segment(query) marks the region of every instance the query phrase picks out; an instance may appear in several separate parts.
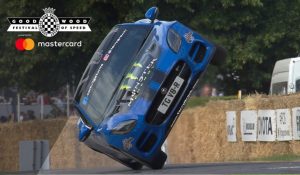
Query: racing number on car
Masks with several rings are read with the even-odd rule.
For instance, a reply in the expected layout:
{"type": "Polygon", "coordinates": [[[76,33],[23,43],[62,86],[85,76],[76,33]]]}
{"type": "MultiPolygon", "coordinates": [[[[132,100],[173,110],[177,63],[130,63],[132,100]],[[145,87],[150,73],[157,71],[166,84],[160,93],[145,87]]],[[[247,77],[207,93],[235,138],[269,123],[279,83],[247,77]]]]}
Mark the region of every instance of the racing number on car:
{"type": "Polygon", "coordinates": [[[171,86],[166,95],[162,101],[159,107],[158,106],[158,111],[164,114],[165,114],[172,103],[175,97],[179,91],[184,81],[185,80],[178,76],[177,76],[171,86]]]}

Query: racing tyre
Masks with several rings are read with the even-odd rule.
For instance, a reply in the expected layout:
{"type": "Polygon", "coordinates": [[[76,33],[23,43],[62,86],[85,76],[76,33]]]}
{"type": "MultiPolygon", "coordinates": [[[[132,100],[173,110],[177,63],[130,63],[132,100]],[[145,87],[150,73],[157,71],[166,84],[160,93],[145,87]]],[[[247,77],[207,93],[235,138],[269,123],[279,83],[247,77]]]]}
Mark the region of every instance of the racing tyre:
{"type": "Polygon", "coordinates": [[[143,166],[144,165],[132,159],[122,160],[123,159],[118,159],[112,156],[108,155],[108,156],[122,164],[134,170],[138,170],[142,169],[143,166]]]}
{"type": "Polygon", "coordinates": [[[126,163],[122,163],[125,165],[134,170],[138,170],[142,169],[143,166],[144,165],[138,162],[134,161],[135,162],[126,163]]]}
{"type": "Polygon", "coordinates": [[[219,66],[217,65],[219,65],[223,64],[225,61],[225,60],[227,53],[225,49],[225,48],[222,47],[218,45],[216,45],[216,49],[213,57],[211,61],[211,64],[219,66]]]}
{"type": "Polygon", "coordinates": [[[155,157],[150,165],[150,168],[155,169],[162,169],[164,165],[167,158],[167,155],[162,151],[160,151],[156,157],[155,155],[155,157]]]}

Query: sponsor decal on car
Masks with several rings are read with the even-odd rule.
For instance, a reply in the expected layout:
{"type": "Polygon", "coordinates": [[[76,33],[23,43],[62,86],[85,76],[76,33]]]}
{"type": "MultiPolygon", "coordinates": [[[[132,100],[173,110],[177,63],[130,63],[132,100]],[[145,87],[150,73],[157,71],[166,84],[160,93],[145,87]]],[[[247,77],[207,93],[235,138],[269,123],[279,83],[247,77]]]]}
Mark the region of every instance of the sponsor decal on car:
{"type": "Polygon", "coordinates": [[[105,51],[101,50],[99,51],[98,51],[94,54],[97,54],[97,58],[96,56],[94,60],[93,58],[89,64],[96,64],[100,63],[101,60],[103,56],[103,52],[105,51]]]}
{"type": "Polygon", "coordinates": [[[107,61],[110,55],[108,54],[106,54],[103,58],[104,61],[107,61]]]}
{"type": "MultiPolygon", "coordinates": [[[[144,69],[141,75],[138,77],[134,75],[132,75],[131,79],[136,80],[136,82],[133,88],[132,89],[132,93],[129,100],[128,106],[130,107],[132,104],[132,102],[136,100],[141,88],[143,85],[145,81],[151,72],[153,71],[154,66],[155,62],[156,64],[157,58],[153,59],[152,60],[144,69]]],[[[143,68],[143,66],[139,63],[134,63],[133,67],[143,68]]]]}
{"type": "Polygon", "coordinates": [[[190,32],[184,34],[184,37],[187,43],[192,43],[194,40],[193,32],[190,31],[190,32]]]}
{"type": "Polygon", "coordinates": [[[135,62],[133,65],[133,67],[138,67],[142,68],[142,64],[135,62]]]}
{"type": "Polygon", "coordinates": [[[91,83],[87,92],[87,95],[86,96],[88,97],[95,82],[96,81],[99,74],[102,69],[102,68],[104,64],[101,64],[98,69],[91,83]]]}
{"type": "Polygon", "coordinates": [[[84,105],[88,104],[89,98],[88,96],[85,96],[82,101],[83,106],[84,105]]]}
{"type": "Polygon", "coordinates": [[[126,79],[137,80],[139,78],[132,73],[129,73],[126,75],[126,79]]]}
{"type": "Polygon", "coordinates": [[[105,56],[103,58],[104,61],[107,61],[108,60],[110,55],[112,51],[120,41],[125,33],[127,32],[127,29],[125,29],[119,37],[108,51],[106,55],[105,53],[105,56]]]}
{"type": "Polygon", "coordinates": [[[128,137],[130,138],[127,138],[122,141],[123,145],[123,149],[127,151],[131,149],[133,145],[132,144],[133,140],[134,142],[134,138],[132,137],[128,137]]]}

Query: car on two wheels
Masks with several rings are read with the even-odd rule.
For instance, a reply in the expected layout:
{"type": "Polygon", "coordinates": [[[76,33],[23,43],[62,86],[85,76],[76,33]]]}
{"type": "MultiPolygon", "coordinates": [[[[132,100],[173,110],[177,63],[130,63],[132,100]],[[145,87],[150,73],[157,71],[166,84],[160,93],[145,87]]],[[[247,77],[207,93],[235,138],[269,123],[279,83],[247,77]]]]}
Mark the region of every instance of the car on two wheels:
{"type": "Polygon", "coordinates": [[[133,169],[141,169],[144,165],[154,169],[159,169],[164,166],[167,156],[161,149],[161,147],[175,123],[186,101],[199,78],[205,71],[211,61],[221,60],[226,56],[223,48],[216,45],[191,29],[177,21],[163,21],[157,20],[158,8],[152,7],[147,12],[144,19],[131,23],[118,24],[108,33],[94,54],[85,70],[76,90],[74,104],[80,118],[78,122],[79,133],[78,139],[94,150],[104,154],[133,169]]]}

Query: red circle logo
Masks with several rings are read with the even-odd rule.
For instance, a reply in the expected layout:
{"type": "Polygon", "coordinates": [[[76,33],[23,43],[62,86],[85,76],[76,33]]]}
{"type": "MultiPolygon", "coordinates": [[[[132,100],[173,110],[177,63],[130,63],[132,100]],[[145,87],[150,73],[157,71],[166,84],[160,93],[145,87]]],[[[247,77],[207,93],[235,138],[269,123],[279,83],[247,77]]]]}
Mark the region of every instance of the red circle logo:
{"type": "Polygon", "coordinates": [[[16,40],[15,45],[17,50],[22,51],[26,49],[24,48],[23,45],[25,39],[24,38],[20,38],[16,40]]]}
{"type": "Polygon", "coordinates": [[[31,50],[33,49],[35,45],[34,41],[30,38],[25,38],[27,39],[22,38],[18,38],[15,43],[15,46],[17,50],[22,51],[27,50],[31,50]]]}

